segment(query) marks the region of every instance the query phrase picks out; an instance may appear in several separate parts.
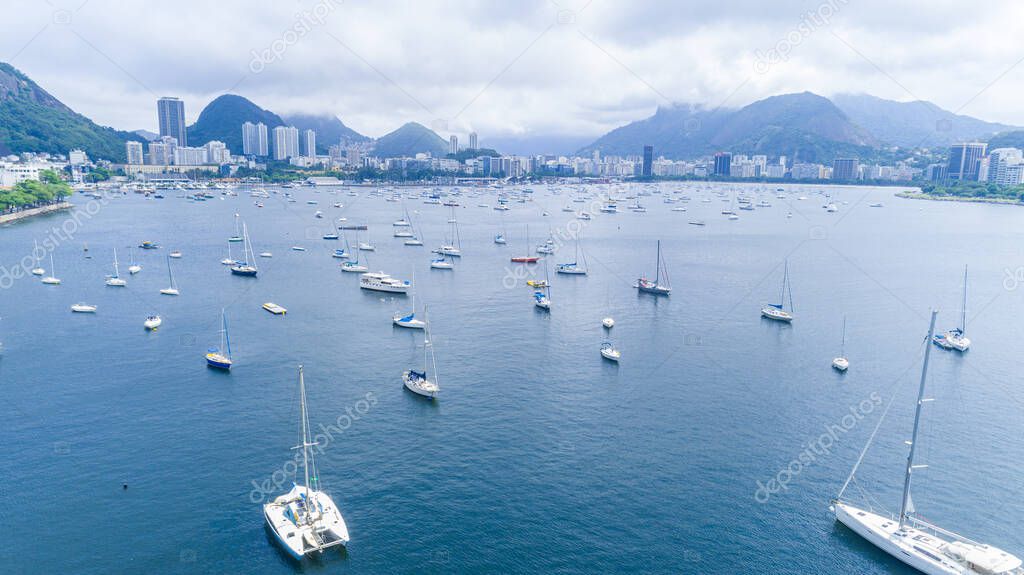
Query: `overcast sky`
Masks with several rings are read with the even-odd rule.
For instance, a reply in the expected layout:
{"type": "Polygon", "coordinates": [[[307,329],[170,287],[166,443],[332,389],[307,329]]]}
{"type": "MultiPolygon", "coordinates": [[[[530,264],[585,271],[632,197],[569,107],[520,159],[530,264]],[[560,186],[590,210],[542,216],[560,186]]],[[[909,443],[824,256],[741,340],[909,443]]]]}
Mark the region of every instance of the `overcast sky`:
{"type": "Polygon", "coordinates": [[[469,2],[322,0],[230,1],[1,0],[0,60],[12,63],[69,106],[100,123],[122,129],[156,129],[155,98],[169,94],[185,99],[190,124],[209,101],[226,91],[240,94],[281,115],[299,111],[335,114],[356,130],[376,138],[408,121],[418,121],[446,136],[476,130],[482,139],[567,137],[589,139],[676,101],[736,107],[770,95],[807,90],[827,96],[839,92],[863,92],[898,100],[928,99],[945,108],[989,120],[1024,125],[1024,3],[1014,0],[968,5],[958,2],[873,0],[780,1],[742,0],[636,2],[621,0],[537,0],[469,2]]]}

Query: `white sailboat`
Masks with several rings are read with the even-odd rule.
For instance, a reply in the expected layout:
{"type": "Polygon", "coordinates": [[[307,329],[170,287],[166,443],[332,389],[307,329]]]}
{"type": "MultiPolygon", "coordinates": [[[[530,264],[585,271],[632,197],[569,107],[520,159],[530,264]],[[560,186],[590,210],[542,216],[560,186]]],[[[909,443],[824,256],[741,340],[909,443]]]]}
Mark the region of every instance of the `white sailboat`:
{"type": "Polygon", "coordinates": [[[415,278],[415,273],[413,279],[412,300],[411,311],[407,314],[396,313],[393,317],[393,324],[400,327],[415,329],[424,329],[426,325],[425,321],[416,318],[416,301],[415,278]]]}
{"type": "Polygon", "coordinates": [[[581,237],[582,231],[577,236],[575,244],[575,256],[573,262],[558,264],[555,273],[571,275],[587,275],[588,269],[584,253],[581,244],[582,239],[581,237]]]}
{"type": "Polygon", "coordinates": [[[657,252],[656,277],[652,280],[642,275],[633,286],[641,292],[668,296],[671,292],[667,270],[667,266],[661,256],[660,240],[657,241],[657,252]]]}
{"type": "Polygon", "coordinates": [[[173,275],[170,263],[170,258],[168,255],[167,262],[167,266],[169,278],[169,287],[160,290],[160,294],[175,296],[179,295],[179,291],[176,285],[173,275]]]}
{"type": "Polygon", "coordinates": [[[300,408],[300,444],[292,449],[302,449],[304,480],[303,485],[295,484],[291,490],[263,506],[264,515],[268,527],[282,546],[293,558],[301,560],[304,556],[321,553],[328,548],[347,544],[349,537],[347,526],[339,510],[329,495],[322,490],[312,447],[319,445],[312,437],[307,410],[306,397],[302,365],[299,369],[300,408]]]}
{"type": "MultiPolygon", "coordinates": [[[[429,327],[429,321],[427,321],[424,330],[424,358],[422,371],[407,370],[401,375],[405,388],[419,395],[432,399],[436,398],[440,390],[435,357],[433,349],[429,327]],[[434,380],[429,380],[428,369],[428,357],[430,365],[433,370],[434,380]]],[[[426,307],[423,315],[427,317],[426,307]]]]}
{"type": "Polygon", "coordinates": [[[254,277],[258,274],[258,269],[255,263],[256,259],[252,249],[251,242],[247,231],[247,227],[245,223],[242,224],[243,252],[244,261],[236,261],[232,266],[230,270],[233,275],[254,277]]]}
{"type": "Polygon", "coordinates": [[[550,283],[548,275],[548,267],[545,259],[545,280],[542,286],[535,290],[534,295],[534,303],[536,307],[545,311],[550,311],[551,307],[550,287],[550,283]]]}
{"type": "Polygon", "coordinates": [[[114,259],[113,263],[114,269],[114,275],[107,276],[106,283],[107,286],[118,287],[126,287],[126,282],[124,279],[119,277],[118,259],[117,258],[116,248],[114,248],[114,259]]]}
{"type": "Polygon", "coordinates": [[[933,340],[936,344],[945,349],[954,349],[961,352],[967,351],[970,347],[972,341],[965,335],[966,323],[967,281],[968,273],[967,266],[965,265],[963,282],[961,312],[960,324],[958,327],[948,331],[944,334],[934,336],[933,340]]]}
{"type": "Polygon", "coordinates": [[[134,254],[133,249],[129,245],[130,263],[128,270],[131,276],[138,273],[142,270],[142,266],[136,263],[134,259],[134,254]]]}
{"type": "Polygon", "coordinates": [[[238,242],[244,241],[244,237],[240,234],[239,223],[239,219],[240,217],[238,213],[234,213],[235,227],[235,231],[233,236],[229,237],[228,241],[233,243],[238,242]]]}
{"type": "Polygon", "coordinates": [[[450,227],[448,236],[443,245],[433,252],[444,256],[461,257],[461,241],[459,235],[457,222],[454,215],[454,206],[451,206],[451,212],[452,216],[449,220],[450,227]]]}
{"type": "Polygon", "coordinates": [[[783,282],[779,299],[780,303],[776,304],[766,304],[762,307],[761,312],[762,317],[769,319],[788,323],[793,320],[793,313],[792,292],[789,284],[788,263],[786,259],[784,271],[783,282]],[[784,306],[786,300],[787,292],[789,297],[789,311],[786,310],[784,306]]]}
{"type": "MultiPolygon", "coordinates": [[[[898,516],[878,513],[870,505],[858,506],[843,498],[874,438],[874,433],[862,451],[852,471],[830,507],[837,520],[874,545],[900,561],[928,575],[1024,575],[1021,559],[996,547],[978,542],[928,522],[917,516],[911,497],[912,476],[915,471],[926,468],[926,465],[915,465],[923,407],[930,400],[925,397],[927,374],[931,346],[926,343],[915,413],[913,430],[905,470],[900,510],[898,516]]],[[[933,339],[937,311],[932,311],[928,339],[933,339]]]]}
{"type": "Polygon", "coordinates": [[[50,259],[50,275],[42,278],[41,283],[48,285],[59,285],[62,281],[56,277],[54,264],[53,261],[53,256],[52,251],[49,255],[50,259]]]}
{"type": "Polygon", "coordinates": [[[833,368],[841,372],[845,372],[849,366],[849,361],[845,354],[845,344],[846,322],[846,317],[844,314],[842,333],[841,351],[839,356],[833,359],[832,364],[833,368]]]}
{"type": "Polygon", "coordinates": [[[227,243],[228,250],[227,257],[221,260],[221,264],[224,265],[234,266],[238,263],[235,259],[232,254],[231,241],[227,243]]]}

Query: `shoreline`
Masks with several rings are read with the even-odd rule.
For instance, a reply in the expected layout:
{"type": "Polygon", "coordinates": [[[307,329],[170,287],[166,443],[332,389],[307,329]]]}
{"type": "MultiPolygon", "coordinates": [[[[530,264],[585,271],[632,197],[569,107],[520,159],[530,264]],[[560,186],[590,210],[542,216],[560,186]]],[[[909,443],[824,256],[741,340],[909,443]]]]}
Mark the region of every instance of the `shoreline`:
{"type": "Polygon", "coordinates": [[[1019,201],[1006,198],[991,198],[971,197],[949,196],[934,196],[920,192],[899,192],[894,196],[905,199],[938,201],[993,204],[1004,205],[1024,206],[1024,202],[1019,201]]]}
{"type": "Polygon", "coordinates": [[[57,204],[53,204],[36,208],[32,208],[13,213],[0,215],[0,225],[3,225],[25,219],[73,208],[75,206],[69,202],[65,201],[57,204]]]}

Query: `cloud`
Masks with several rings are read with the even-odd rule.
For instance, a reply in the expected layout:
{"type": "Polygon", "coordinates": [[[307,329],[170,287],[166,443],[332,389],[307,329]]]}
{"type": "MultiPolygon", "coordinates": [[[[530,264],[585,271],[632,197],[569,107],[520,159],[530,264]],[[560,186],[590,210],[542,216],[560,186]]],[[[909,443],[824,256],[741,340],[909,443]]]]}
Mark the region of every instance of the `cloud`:
{"type": "Polygon", "coordinates": [[[555,140],[593,137],[674,101],[736,107],[773,94],[808,90],[825,95],[840,92],[865,92],[898,100],[927,99],[943,107],[995,121],[1024,124],[1024,105],[1017,95],[1024,89],[1024,51],[1017,41],[1024,31],[1024,6],[1009,1],[988,3],[985,10],[970,10],[923,1],[835,0],[770,3],[752,0],[630,3],[601,0],[535,0],[514,3],[317,0],[255,4],[239,0],[217,2],[129,3],[112,0],[52,0],[53,4],[3,1],[6,17],[0,24],[0,60],[10,61],[71,107],[100,123],[123,129],[155,128],[155,98],[165,95],[184,97],[190,122],[215,97],[230,90],[282,115],[295,112],[334,113],[360,132],[377,137],[411,120],[430,126],[444,120],[452,133],[475,131],[499,141],[555,140]],[[788,45],[785,57],[760,70],[756,64],[760,56],[788,45]]]}

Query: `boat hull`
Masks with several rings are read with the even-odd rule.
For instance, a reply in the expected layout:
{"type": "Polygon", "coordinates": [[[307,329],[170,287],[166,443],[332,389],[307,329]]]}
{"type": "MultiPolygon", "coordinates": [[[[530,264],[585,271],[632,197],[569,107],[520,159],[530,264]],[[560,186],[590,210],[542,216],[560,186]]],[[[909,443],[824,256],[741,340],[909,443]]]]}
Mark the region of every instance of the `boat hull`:
{"type": "Polygon", "coordinates": [[[206,357],[207,365],[210,367],[225,370],[230,370],[232,364],[231,360],[217,354],[207,354],[206,357]]]}
{"type": "Polygon", "coordinates": [[[794,317],[789,313],[770,306],[767,306],[761,309],[761,314],[764,318],[785,323],[791,323],[794,317]]]}

